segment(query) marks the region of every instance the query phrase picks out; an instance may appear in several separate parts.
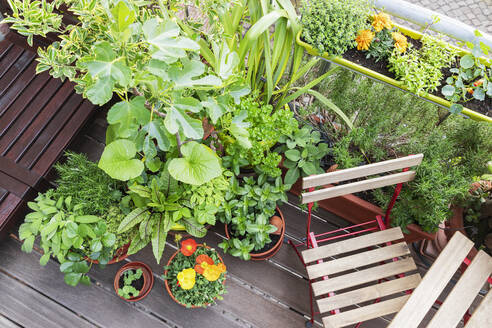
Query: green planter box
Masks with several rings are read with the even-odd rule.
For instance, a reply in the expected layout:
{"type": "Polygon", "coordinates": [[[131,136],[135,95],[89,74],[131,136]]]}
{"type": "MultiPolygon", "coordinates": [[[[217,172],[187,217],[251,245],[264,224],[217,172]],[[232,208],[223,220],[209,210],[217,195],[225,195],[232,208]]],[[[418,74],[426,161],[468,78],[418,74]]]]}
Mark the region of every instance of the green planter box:
{"type": "MultiPolygon", "coordinates": [[[[314,56],[319,56],[339,65],[375,79],[381,81],[405,91],[410,92],[402,82],[389,77],[357,64],[341,57],[327,55],[328,53],[321,54],[312,46],[302,41],[301,38],[302,30],[300,30],[296,37],[297,44],[305,48],[308,53],[314,56]]],[[[492,118],[464,107],[461,113],[466,116],[467,116],[476,121],[484,121],[492,123],[492,118]]],[[[426,94],[418,97],[426,99],[443,107],[448,108],[450,107],[452,103],[443,98],[428,94],[426,94]]],[[[421,33],[395,24],[394,26],[398,28],[405,35],[416,40],[420,40],[423,36],[421,33]]],[[[462,49],[455,47],[460,53],[462,55],[470,53],[462,49]]]]}

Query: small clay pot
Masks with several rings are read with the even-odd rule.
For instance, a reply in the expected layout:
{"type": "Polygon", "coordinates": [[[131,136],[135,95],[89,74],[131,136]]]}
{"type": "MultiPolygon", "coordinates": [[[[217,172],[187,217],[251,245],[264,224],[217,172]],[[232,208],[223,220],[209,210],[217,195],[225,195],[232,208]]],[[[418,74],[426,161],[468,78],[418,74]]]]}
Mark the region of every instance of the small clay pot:
{"type": "MultiPolygon", "coordinates": [[[[273,247],[266,251],[261,253],[251,253],[250,252],[251,260],[258,261],[265,260],[270,258],[274,256],[278,252],[281,247],[283,243],[285,232],[285,220],[283,216],[283,214],[279,208],[277,206],[276,210],[279,215],[277,215],[281,218],[282,226],[279,239],[277,242],[273,247]]],[[[227,239],[231,239],[231,237],[229,233],[228,225],[226,223],[225,228],[225,232],[227,239]]]]}
{"type": "MultiPolygon", "coordinates": [[[[131,242],[130,242],[117,249],[114,256],[107,264],[112,264],[125,260],[128,256],[127,252],[131,242]]],[[[96,264],[100,264],[98,260],[93,260],[88,257],[85,257],[85,260],[92,263],[96,264]]]]}
{"type": "Polygon", "coordinates": [[[148,295],[152,288],[154,283],[154,278],[151,270],[149,266],[142,262],[131,262],[122,266],[117,272],[114,279],[114,288],[117,295],[122,299],[129,302],[135,302],[141,300],[148,295]],[[143,286],[138,296],[128,299],[123,298],[118,294],[119,284],[120,279],[125,271],[130,270],[137,270],[141,269],[143,273],[142,276],[144,281],[143,286]]]}
{"type": "MultiPolygon", "coordinates": [[[[165,286],[168,293],[173,300],[178,304],[184,307],[189,308],[184,304],[183,304],[176,299],[172,293],[169,286],[167,278],[164,282],[165,282],[165,286]]],[[[170,266],[173,260],[178,254],[181,251],[178,249],[170,258],[167,263],[168,268],[170,266]]],[[[205,247],[210,250],[210,247],[202,244],[197,244],[197,248],[201,247],[205,247]]],[[[219,259],[223,264],[224,262],[222,258],[218,252],[217,251],[217,255],[219,259]]],[[[197,308],[202,308],[202,306],[196,306],[192,305],[191,307],[192,309],[197,308]]],[[[167,276],[168,270],[164,270],[164,276],[167,276]]],[[[225,280],[224,279],[223,284],[225,284],[225,280]]],[[[205,304],[208,305],[210,304],[205,304]]]]}

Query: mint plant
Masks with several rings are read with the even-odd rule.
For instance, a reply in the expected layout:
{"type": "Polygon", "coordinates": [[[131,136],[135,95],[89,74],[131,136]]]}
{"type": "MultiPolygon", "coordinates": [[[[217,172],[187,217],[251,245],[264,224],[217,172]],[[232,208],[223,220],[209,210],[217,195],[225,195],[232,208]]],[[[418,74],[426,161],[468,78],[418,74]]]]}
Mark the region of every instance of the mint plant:
{"type": "Polygon", "coordinates": [[[128,299],[138,297],[140,293],[140,290],[137,290],[133,285],[133,283],[141,278],[143,273],[142,269],[134,270],[130,269],[123,272],[123,274],[120,278],[120,280],[123,279],[123,286],[118,289],[118,295],[128,300],[128,299]]]}
{"type": "Polygon", "coordinates": [[[60,262],[60,271],[65,274],[64,280],[68,285],[75,286],[80,282],[84,284],[90,284],[90,279],[87,275],[93,263],[88,265],[85,259],[97,260],[101,264],[106,264],[113,256],[116,238],[115,234],[108,232],[106,224],[100,217],[92,215],[85,215],[81,211],[82,205],[73,203],[71,196],[55,198],[52,189],[43,194],[39,194],[35,201],[28,203],[29,208],[34,211],[26,215],[24,222],[19,228],[19,239],[23,241],[22,250],[28,253],[32,251],[35,239],[40,236],[40,247],[45,251],[40,260],[40,265],[46,265],[51,255],[60,262]]]}
{"type": "Polygon", "coordinates": [[[320,163],[321,159],[329,153],[328,143],[321,142],[321,134],[317,131],[312,131],[312,128],[308,126],[304,126],[291,136],[282,136],[278,141],[284,145],[277,147],[276,151],[284,154],[285,158],[283,164],[288,170],[285,176],[284,182],[287,184],[294,184],[301,176],[303,177],[316,174],[324,173],[324,170],[321,168],[320,163]]]}
{"type": "Polygon", "coordinates": [[[230,188],[226,195],[226,201],[219,215],[221,222],[228,224],[232,233],[231,239],[224,241],[218,245],[233,256],[240,257],[245,260],[250,260],[250,251],[257,251],[262,249],[271,240],[269,235],[278,229],[269,223],[269,219],[275,214],[275,210],[278,202],[287,200],[286,191],[291,187],[282,183],[281,176],[273,180],[267,178],[267,175],[262,174],[255,178],[245,178],[241,181],[232,176],[230,182],[230,188]]]}

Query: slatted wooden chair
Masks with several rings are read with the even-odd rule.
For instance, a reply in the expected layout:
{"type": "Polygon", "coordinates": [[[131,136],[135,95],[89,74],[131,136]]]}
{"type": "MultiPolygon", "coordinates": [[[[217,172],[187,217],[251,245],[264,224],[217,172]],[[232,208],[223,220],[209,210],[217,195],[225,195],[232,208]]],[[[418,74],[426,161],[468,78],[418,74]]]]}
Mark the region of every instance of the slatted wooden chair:
{"type": "Polygon", "coordinates": [[[0,24],[0,33],[6,37],[0,44],[0,237],[25,214],[26,202],[48,186],[44,178],[65,148],[91,115],[96,107],[75,92],[73,83],[52,78],[47,72],[36,75],[36,50],[28,46],[25,38],[9,30],[6,24],[0,24]]]}
{"type": "Polygon", "coordinates": [[[474,301],[486,282],[492,283],[492,258],[483,251],[479,251],[472,261],[468,261],[466,257],[473,246],[473,242],[468,239],[460,232],[456,232],[424,277],[421,282],[409,297],[409,299],[394,318],[388,327],[395,328],[416,328],[420,326],[430,309],[463,262],[469,265],[428,324],[426,328],[449,328],[456,327],[464,316],[465,328],[487,328],[492,327],[492,292],[488,292],[471,316],[467,315],[467,311],[474,301]]]}
{"type": "Polygon", "coordinates": [[[356,323],[358,328],[361,322],[398,312],[408,298],[408,294],[420,281],[419,273],[412,273],[416,267],[406,243],[402,241],[404,237],[400,228],[387,228],[390,224],[390,212],[401,190],[403,183],[413,180],[416,173],[407,168],[421,164],[423,155],[419,154],[344,170],[303,178],[303,188],[310,191],[302,194],[302,203],[308,203],[308,219],[305,245],[308,249],[299,254],[298,249],[302,244],[292,245],[305,264],[310,281],[311,319],[306,325],[311,327],[315,317],[313,299],[317,297],[317,303],[325,327],[343,327],[356,323]],[[320,200],[387,186],[395,184],[396,188],[384,217],[367,218],[367,222],[315,235],[310,230],[311,215],[313,202],[320,200]],[[317,190],[313,188],[334,183],[361,178],[367,179],[317,190]],[[403,169],[400,173],[387,174],[387,172],[403,169]],[[366,178],[379,174],[386,174],[373,178],[366,178]]]}

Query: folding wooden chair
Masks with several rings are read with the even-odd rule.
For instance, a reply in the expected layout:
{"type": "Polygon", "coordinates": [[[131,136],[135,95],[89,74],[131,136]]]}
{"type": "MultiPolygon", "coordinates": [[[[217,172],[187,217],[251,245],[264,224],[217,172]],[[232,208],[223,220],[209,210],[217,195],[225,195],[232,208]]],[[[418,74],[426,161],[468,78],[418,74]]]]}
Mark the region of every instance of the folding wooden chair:
{"type": "Polygon", "coordinates": [[[306,241],[300,244],[291,244],[306,267],[310,282],[311,318],[306,326],[312,326],[314,319],[314,309],[313,298],[316,297],[319,310],[325,327],[342,327],[356,323],[358,328],[361,322],[398,312],[408,298],[410,290],[417,286],[420,281],[419,273],[405,276],[405,274],[417,269],[411,256],[400,228],[385,229],[390,225],[390,212],[401,190],[403,183],[410,181],[415,177],[415,173],[407,168],[421,164],[423,154],[418,154],[401,158],[304,178],[302,187],[310,191],[302,195],[302,203],[308,203],[308,215],[306,241]],[[319,234],[310,233],[311,218],[313,202],[320,200],[391,185],[396,184],[396,188],[384,217],[368,218],[368,222],[319,234]],[[363,178],[402,169],[401,173],[388,174],[377,177],[317,190],[313,188],[339,182],[363,178]],[[309,248],[299,253],[298,248],[302,246],[309,248]],[[319,243],[333,242],[322,247],[319,243]]]}
{"type": "Polygon", "coordinates": [[[394,318],[389,327],[394,328],[408,328],[419,327],[434,303],[464,261],[468,266],[460,278],[432,318],[426,328],[449,328],[456,327],[464,317],[465,328],[487,328],[492,327],[492,292],[488,292],[470,318],[468,310],[487,281],[492,284],[492,258],[483,251],[479,251],[471,263],[466,257],[473,246],[473,242],[468,239],[460,232],[456,232],[409,298],[405,304],[394,318]]]}

